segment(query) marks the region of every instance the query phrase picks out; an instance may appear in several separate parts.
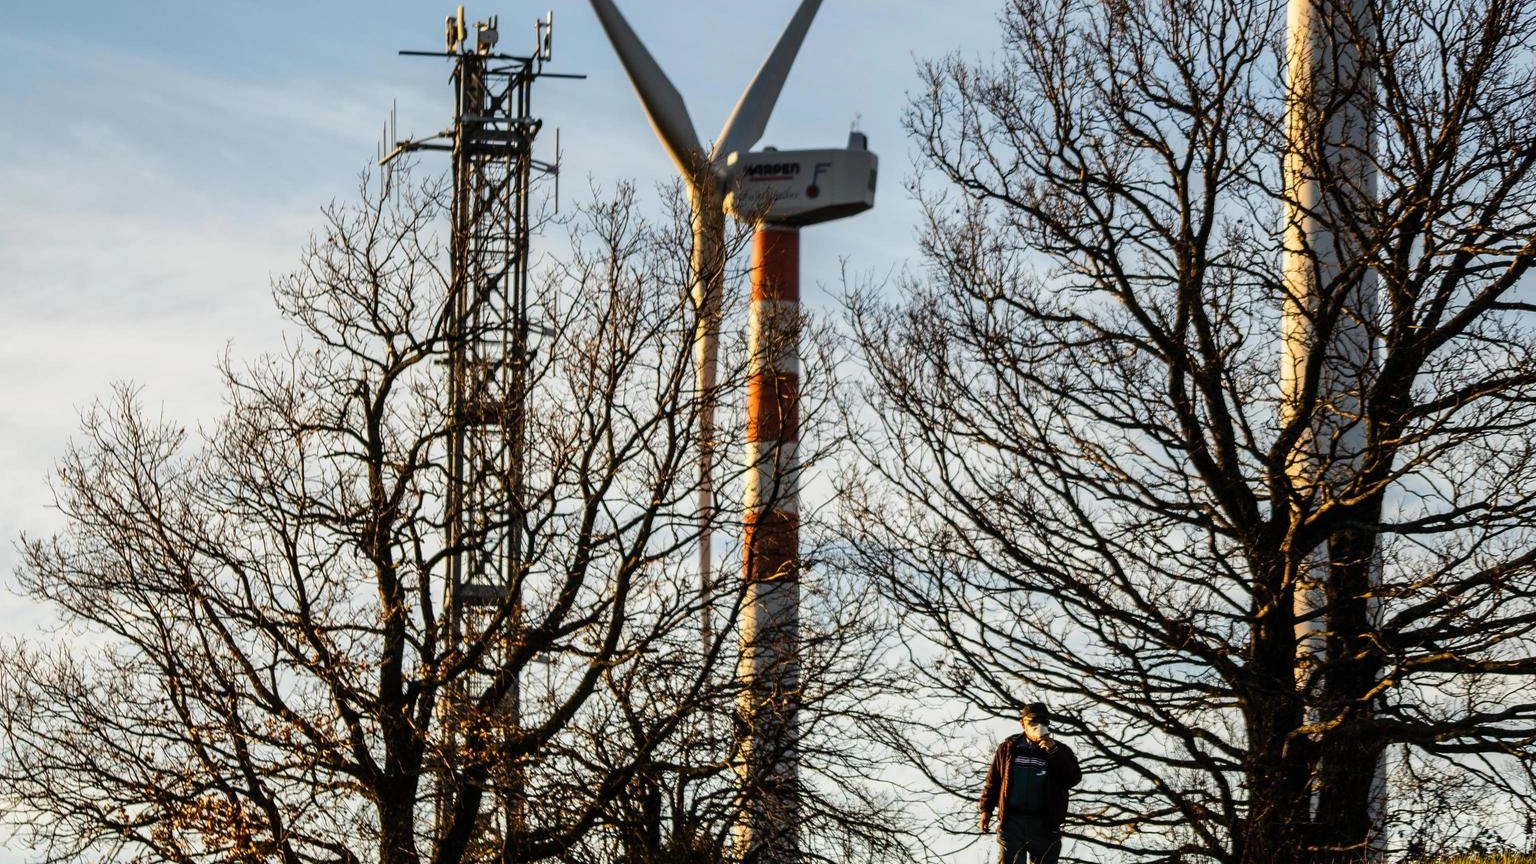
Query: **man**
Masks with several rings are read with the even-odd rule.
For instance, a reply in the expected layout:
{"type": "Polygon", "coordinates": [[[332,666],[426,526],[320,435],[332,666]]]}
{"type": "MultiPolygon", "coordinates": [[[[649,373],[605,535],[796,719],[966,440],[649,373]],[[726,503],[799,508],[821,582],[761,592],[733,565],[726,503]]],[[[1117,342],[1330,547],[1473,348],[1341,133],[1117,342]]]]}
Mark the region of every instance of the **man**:
{"type": "Polygon", "coordinates": [[[1061,827],[1067,812],[1068,790],[1080,781],[1081,773],[1077,759],[1070,748],[1051,737],[1049,710],[1044,703],[1034,702],[1026,705],[1021,712],[1022,734],[1010,736],[1000,744],[988,770],[980,801],[980,827],[983,832],[990,830],[994,807],[998,812],[999,864],[1055,864],[1061,850],[1061,827]]]}

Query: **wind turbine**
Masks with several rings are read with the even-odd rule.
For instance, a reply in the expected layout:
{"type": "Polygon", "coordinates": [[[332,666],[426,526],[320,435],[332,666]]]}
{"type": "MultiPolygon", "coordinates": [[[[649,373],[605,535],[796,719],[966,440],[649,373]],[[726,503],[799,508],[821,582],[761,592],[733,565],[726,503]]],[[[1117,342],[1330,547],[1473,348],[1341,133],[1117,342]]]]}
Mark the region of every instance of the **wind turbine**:
{"type": "MultiPolygon", "coordinates": [[[[755,225],[749,317],[746,480],[744,495],[744,572],[746,587],[741,614],[741,716],[746,722],[740,764],[743,776],[763,783],[757,794],[743,794],[736,842],[744,858],[768,862],[798,860],[798,760],[795,712],[798,701],[798,437],[799,227],[854,215],[873,206],[878,164],[862,133],[852,132],[847,149],[748,152],[761,136],[821,0],[804,0],[741,97],[709,151],[700,142],[681,96],[611,0],[590,1],[635,90],[655,132],[689,187],[693,229],[692,292],[696,316],[694,354],[702,399],[699,496],[701,592],[706,601],[712,592],[710,526],[713,508],[713,395],[716,383],[724,262],[723,240],[726,211],[755,225]]],[[[710,640],[707,606],[703,638],[710,640]]]]}

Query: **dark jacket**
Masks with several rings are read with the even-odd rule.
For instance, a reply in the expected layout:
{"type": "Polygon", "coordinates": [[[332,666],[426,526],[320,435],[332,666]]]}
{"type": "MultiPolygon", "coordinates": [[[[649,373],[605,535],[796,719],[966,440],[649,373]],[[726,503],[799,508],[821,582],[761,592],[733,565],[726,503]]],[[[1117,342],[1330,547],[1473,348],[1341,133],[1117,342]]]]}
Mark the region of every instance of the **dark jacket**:
{"type": "MultiPolygon", "coordinates": [[[[1059,829],[1067,814],[1068,790],[1081,780],[1081,771],[1075,755],[1067,745],[1057,741],[1052,749],[1044,752],[1047,765],[1046,782],[1046,822],[1054,831],[1059,829]]],[[[1004,810],[1008,796],[1009,775],[1016,745],[1030,746],[1022,733],[1008,737],[1000,744],[988,770],[980,801],[980,811],[987,815],[997,808],[999,824],[1005,818],[1004,810]]]]}

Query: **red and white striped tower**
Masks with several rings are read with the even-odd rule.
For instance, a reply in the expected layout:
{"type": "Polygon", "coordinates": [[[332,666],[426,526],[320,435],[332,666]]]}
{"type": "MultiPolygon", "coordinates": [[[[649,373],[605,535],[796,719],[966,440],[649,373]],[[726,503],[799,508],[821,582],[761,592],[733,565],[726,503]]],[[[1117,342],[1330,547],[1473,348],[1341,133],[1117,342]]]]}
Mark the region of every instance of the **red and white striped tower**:
{"type": "Polygon", "coordinates": [[[799,228],[759,222],[753,240],[748,345],[746,476],[744,495],[744,565],[745,593],[740,627],[741,657],[738,672],[743,687],[740,710],[746,733],[742,738],[743,801],[736,846],[747,860],[775,862],[798,860],[798,742],[795,716],[799,701],[798,616],[799,592],[799,368],[798,341],[801,317],[799,290],[799,228]]]}

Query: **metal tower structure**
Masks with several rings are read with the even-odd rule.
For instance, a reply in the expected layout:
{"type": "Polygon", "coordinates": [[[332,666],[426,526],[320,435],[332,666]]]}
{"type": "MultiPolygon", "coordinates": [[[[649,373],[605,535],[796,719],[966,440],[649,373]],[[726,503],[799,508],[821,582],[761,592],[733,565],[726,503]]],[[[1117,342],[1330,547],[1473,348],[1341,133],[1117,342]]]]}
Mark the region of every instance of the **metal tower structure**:
{"type": "Polygon", "coordinates": [[[495,52],[499,32],[495,16],[467,30],[462,6],[446,20],[443,52],[404,51],[400,54],[451,59],[455,102],[452,126],[434,136],[397,142],[379,164],[386,165],[404,153],[434,149],[451,153],[453,194],[450,217],[451,284],[445,311],[447,482],[444,504],[447,564],[444,618],[455,644],[449,655],[467,673],[458,675],[442,711],[451,742],[438,794],[437,841],[492,849],[513,840],[524,822],[522,779],[512,760],[504,759],[520,721],[519,664],[513,654],[518,631],[525,560],[524,462],[526,387],[531,333],[539,328],[528,317],[530,186],[536,172],[554,174],[557,166],[533,159],[533,145],[542,125],[531,113],[532,86],[539,77],[582,78],[543,71],[552,54],[552,13],[537,22],[535,50],[526,57],[495,52]]]}

